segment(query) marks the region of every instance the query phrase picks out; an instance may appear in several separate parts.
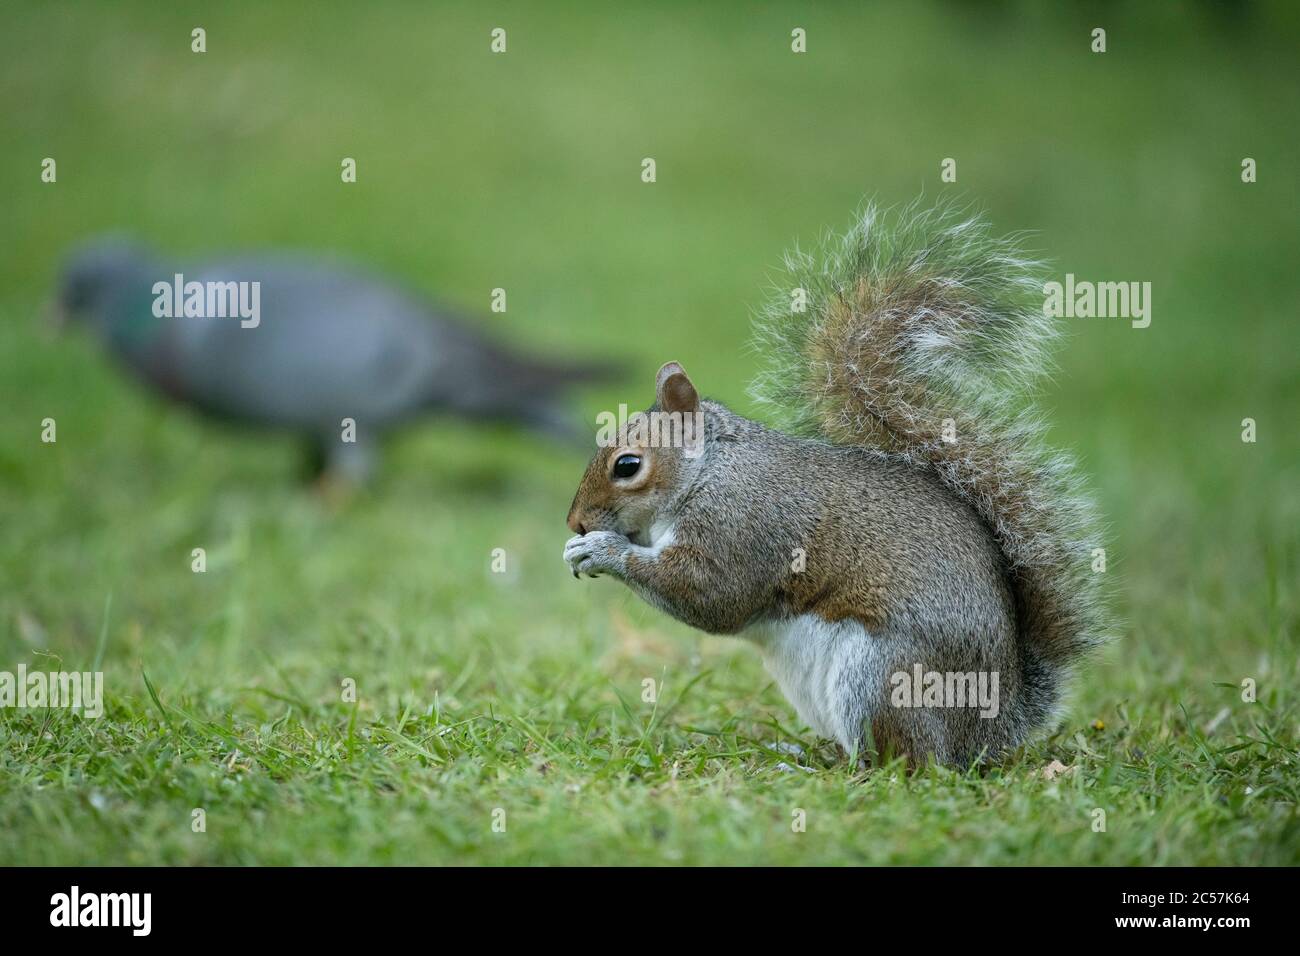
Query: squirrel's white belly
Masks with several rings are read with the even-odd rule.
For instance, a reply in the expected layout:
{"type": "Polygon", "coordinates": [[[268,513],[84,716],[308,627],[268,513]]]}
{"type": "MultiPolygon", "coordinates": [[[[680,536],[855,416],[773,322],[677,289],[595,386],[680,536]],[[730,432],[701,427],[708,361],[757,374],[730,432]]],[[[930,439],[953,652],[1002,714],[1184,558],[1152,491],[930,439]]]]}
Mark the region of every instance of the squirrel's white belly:
{"type": "Polygon", "coordinates": [[[853,621],[828,622],[814,615],[803,615],[795,618],[761,623],[746,631],[743,636],[753,639],[761,649],[765,665],[803,721],[820,735],[837,740],[847,750],[858,740],[861,729],[847,726],[849,715],[860,711],[848,697],[860,681],[854,679],[865,671],[870,659],[876,652],[874,638],[861,624],[853,621]]]}

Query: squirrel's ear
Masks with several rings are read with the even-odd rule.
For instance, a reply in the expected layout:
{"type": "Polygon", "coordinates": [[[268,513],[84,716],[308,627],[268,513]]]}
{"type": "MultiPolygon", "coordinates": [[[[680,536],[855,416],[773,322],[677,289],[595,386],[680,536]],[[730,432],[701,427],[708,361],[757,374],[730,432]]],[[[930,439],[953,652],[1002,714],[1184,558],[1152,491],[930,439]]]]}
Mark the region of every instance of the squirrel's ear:
{"type": "Polygon", "coordinates": [[[668,412],[695,412],[699,406],[698,393],[680,364],[675,362],[669,362],[661,367],[656,378],[656,400],[661,410],[668,412]]]}

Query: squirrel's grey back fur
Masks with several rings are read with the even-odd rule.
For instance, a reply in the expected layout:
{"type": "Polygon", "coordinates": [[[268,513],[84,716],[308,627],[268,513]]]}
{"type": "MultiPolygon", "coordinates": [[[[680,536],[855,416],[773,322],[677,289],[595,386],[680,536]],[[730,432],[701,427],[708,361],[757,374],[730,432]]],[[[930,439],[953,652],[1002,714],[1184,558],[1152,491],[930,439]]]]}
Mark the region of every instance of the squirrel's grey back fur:
{"type": "Polygon", "coordinates": [[[788,254],[785,290],[759,315],[755,337],[769,364],[755,381],[752,392],[793,431],[874,450],[931,472],[986,522],[1004,556],[1016,610],[1026,720],[1036,726],[1052,716],[1073,666],[1105,637],[1106,617],[1098,577],[1091,569],[1092,550],[1101,545],[1095,510],[1072,459],[1045,444],[1044,426],[1032,403],[1033,388],[1050,368],[1051,348],[1060,330],[1041,307],[1040,265],[1020,252],[1018,237],[994,237],[986,221],[947,204],[928,210],[914,204],[890,213],[868,204],[848,233],[827,242],[820,254],[788,254]],[[804,289],[806,309],[794,310],[789,289],[804,289]]]}

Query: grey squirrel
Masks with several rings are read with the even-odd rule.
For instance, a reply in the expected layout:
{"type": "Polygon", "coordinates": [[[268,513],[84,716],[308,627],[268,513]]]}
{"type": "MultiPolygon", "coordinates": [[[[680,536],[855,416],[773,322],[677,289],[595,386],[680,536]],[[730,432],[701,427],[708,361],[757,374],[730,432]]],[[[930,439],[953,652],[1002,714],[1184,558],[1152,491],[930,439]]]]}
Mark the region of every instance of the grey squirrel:
{"type": "Polygon", "coordinates": [[[803,722],[849,751],[965,766],[1014,748],[1056,718],[1067,681],[1088,650],[1102,642],[1108,619],[1091,555],[1099,543],[1092,504],[1070,459],[1046,448],[1030,388],[1047,369],[1056,326],[1032,300],[1041,287],[1016,237],[996,238],[985,220],[948,206],[926,210],[914,204],[892,214],[868,205],[849,231],[817,254],[788,255],[789,282],[757,320],[757,339],[769,360],[754,386],[754,398],[776,409],[786,432],[741,417],[715,401],[703,400],[679,363],[669,362],[657,373],[655,414],[702,416],[702,434],[693,448],[659,440],[666,431],[628,427],[591,458],[569,512],[564,558],[576,576],[609,574],[672,616],[706,632],[750,637],[803,722]]]}

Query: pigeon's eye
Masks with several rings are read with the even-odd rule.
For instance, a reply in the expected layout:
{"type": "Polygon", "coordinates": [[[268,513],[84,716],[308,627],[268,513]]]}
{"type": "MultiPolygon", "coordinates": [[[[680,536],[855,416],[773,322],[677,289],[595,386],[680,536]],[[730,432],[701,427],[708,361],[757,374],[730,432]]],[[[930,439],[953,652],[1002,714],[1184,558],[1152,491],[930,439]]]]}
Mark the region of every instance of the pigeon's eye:
{"type": "Polygon", "coordinates": [[[641,457],[631,454],[625,454],[618,457],[613,469],[613,476],[616,478],[629,478],[636,474],[641,465],[641,457]]]}

